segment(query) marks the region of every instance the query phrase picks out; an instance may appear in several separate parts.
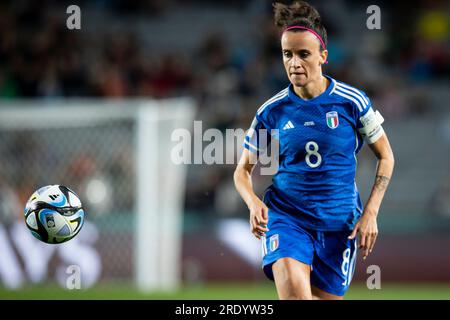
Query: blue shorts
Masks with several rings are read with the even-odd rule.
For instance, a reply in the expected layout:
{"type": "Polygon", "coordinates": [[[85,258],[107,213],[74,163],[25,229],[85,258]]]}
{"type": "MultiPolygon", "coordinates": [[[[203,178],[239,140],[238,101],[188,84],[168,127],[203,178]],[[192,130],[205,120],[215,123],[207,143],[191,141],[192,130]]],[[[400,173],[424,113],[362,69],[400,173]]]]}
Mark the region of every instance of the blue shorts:
{"type": "Polygon", "coordinates": [[[273,210],[269,210],[269,218],[268,231],[262,241],[263,261],[263,269],[266,275],[269,279],[273,280],[273,276],[272,267],[273,263],[282,258],[289,257],[311,266],[311,285],[331,294],[339,296],[343,296],[348,289],[354,273],[356,260],[356,238],[352,240],[347,239],[352,231],[317,231],[304,228],[299,225],[294,220],[282,215],[273,214],[273,210]]]}

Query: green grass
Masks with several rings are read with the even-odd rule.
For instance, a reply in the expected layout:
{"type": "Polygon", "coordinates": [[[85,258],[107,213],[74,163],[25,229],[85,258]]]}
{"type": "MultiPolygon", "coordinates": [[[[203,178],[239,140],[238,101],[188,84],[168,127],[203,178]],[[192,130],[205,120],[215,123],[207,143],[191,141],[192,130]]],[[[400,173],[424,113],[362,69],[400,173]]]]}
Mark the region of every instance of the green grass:
{"type": "MultiPolygon", "coordinates": [[[[71,290],[63,289],[55,285],[49,285],[31,286],[16,291],[6,290],[0,287],[0,299],[93,299],[106,299],[110,300],[121,299],[160,299],[193,300],[215,299],[234,300],[248,299],[253,300],[260,300],[277,299],[275,288],[270,282],[266,283],[255,284],[239,283],[219,283],[186,287],[173,293],[153,293],[147,294],[141,293],[133,287],[129,285],[98,285],[91,289],[71,290]]],[[[369,290],[363,283],[354,283],[351,287],[345,298],[349,300],[359,299],[363,300],[374,299],[400,299],[404,300],[417,299],[447,300],[450,299],[450,284],[384,284],[380,290],[369,290]]]]}

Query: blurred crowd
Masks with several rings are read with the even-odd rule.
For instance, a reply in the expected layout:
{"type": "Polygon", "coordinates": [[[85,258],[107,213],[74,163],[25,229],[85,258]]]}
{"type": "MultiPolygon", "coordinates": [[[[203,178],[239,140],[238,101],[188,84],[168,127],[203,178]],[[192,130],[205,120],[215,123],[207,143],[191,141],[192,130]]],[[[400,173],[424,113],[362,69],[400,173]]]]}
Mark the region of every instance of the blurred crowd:
{"type": "MultiPolygon", "coordinates": [[[[208,6],[218,10],[224,9],[234,11],[255,30],[250,43],[240,45],[232,44],[227,33],[216,25],[212,33],[207,25],[198,45],[192,50],[156,50],[143,44],[141,36],[127,29],[123,33],[99,34],[93,30],[69,31],[66,27],[63,1],[3,1],[0,5],[0,99],[79,97],[117,98],[137,97],[160,98],[190,95],[195,97],[198,105],[197,120],[204,120],[203,129],[247,128],[258,106],[288,84],[282,67],[278,32],[272,21],[271,1],[164,1],[160,0],[144,1],[78,1],[85,18],[86,8],[113,21],[136,16],[142,19],[163,19],[170,15],[172,8],[208,6]]],[[[450,76],[450,23],[448,2],[435,0],[418,2],[409,6],[395,2],[379,1],[382,15],[382,30],[365,30],[366,5],[350,1],[311,1],[318,9],[328,29],[330,61],[324,68],[325,73],[364,90],[387,118],[394,120],[432,113],[433,109],[429,102],[433,87],[448,83],[450,76]],[[357,20],[345,15],[360,12],[357,20]],[[358,36],[348,30],[362,30],[358,36]]],[[[243,208],[232,189],[231,173],[234,165],[208,168],[192,166],[189,174],[190,184],[186,199],[187,209],[235,213],[243,208]]]]}
{"type": "MultiPolygon", "coordinates": [[[[210,26],[206,26],[200,46],[192,52],[165,52],[156,54],[141,44],[135,33],[96,34],[95,30],[71,32],[66,27],[62,1],[1,1],[0,10],[0,96],[10,98],[35,97],[119,97],[142,96],[159,98],[188,94],[204,97],[212,91],[260,98],[276,91],[287,83],[280,66],[279,33],[273,24],[270,1],[260,3],[257,14],[243,10],[242,19],[250,17],[249,24],[258,24],[259,37],[252,43],[257,46],[246,52],[235,46],[230,46],[225,33],[209,34],[210,26]]],[[[450,21],[446,1],[420,1],[411,7],[381,2],[383,23],[380,31],[366,32],[366,37],[359,36],[360,43],[353,43],[358,48],[342,46],[344,38],[350,36],[331,14],[325,1],[315,1],[328,28],[329,38],[330,64],[324,70],[337,78],[364,88],[374,99],[386,93],[379,80],[388,75],[405,84],[448,78],[450,73],[449,48],[450,21]],[[372,68],[377,68],[376,77],[367,75],[372,68]]],[[[154,19],[158,16],[170,14],[171,8],[181,3],[213,6],[229,6],[239,11],[239,2],[243,9],[251,6],[252,1],[225,1],[210,3],[206,1],[112,1],[107,4],[97,1],[80,1],[80,6],[87,5],[93,10],[107,9],[112,19],[134,14],[154,19]]],[[[351,1],[337,1],[344,7],[352,7],[351,1]]]]}

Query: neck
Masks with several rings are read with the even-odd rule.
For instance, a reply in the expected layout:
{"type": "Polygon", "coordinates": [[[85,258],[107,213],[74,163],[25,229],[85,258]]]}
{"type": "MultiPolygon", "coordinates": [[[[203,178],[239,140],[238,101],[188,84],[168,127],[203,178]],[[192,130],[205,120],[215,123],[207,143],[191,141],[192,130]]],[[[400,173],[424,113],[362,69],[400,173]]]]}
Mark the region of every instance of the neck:
{"type": "Polygon", "coordinates": [[[316,97],[320,95],[324,92],[325,92],[329,84],[329,80],[327,78],[322,75],[320,75],[318,79],[310,82],[306,85],[301,87],[294,86],[294,92],[300,97],[305,100],[308,100],[316,97]]]}

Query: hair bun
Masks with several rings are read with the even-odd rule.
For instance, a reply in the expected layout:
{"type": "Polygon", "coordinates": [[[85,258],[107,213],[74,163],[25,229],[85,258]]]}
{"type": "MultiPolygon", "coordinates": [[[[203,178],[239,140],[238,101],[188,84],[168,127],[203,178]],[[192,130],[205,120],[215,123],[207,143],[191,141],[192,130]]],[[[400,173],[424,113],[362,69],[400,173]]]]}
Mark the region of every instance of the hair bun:
{"type": "Polygon", "coordinates": [[[312,28],[321,26],[322,23],[320,15],[316,9],[308,3],[304,1],[296,1],[290,5],[286,5],[281,3],[274,3],[273,5],[275,13],[275,19],[276,25],[280,27],[285,28],[291,25],[297,24],[312,28]]]}
{"type": "Polygon", "coordinates": [[[292,19],[299,18],[304,18],[316,24],[317,22],[317,24],[321,23],[321,19],[320,15],[316,9],[305,1],[296,1],[291,5],[293,15],[292,19]]]}

